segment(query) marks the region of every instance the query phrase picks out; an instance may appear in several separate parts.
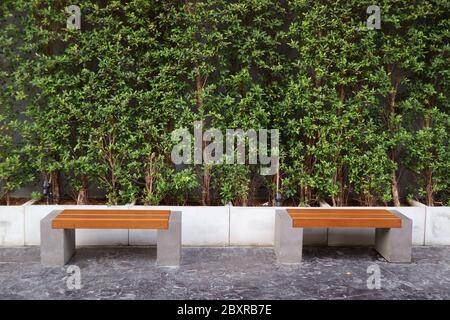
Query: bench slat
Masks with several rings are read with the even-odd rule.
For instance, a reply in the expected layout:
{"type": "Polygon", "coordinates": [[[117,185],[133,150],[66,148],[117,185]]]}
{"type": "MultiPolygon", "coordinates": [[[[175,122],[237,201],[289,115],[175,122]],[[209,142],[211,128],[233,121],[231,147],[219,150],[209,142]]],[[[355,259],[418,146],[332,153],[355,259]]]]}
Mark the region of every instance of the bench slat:
{"type": "Polygon", "coordinates": [[[129,214],[131,215],[125,214],[116,214],[112,215],[106,214],[68,214],[64,215],[59,215],[58,218],[59,219],[65,218],[66,219],[72,218],[77,219],[77,218],[88,219],[109,219],[107,218],[114,219],[128,218],[139,219],[153,219],[151,218],[160,219],[167,219],[168,216],[164,215],[141,215],[129,214]]]}
{"type": "Polygon", "coordinates": [[[393,218],[392,215],[378,214],[369,214],[361,215],[348,213],[344,213],[340,214],[337,216],[334,214],[322,214],[324,213],[316,214],[308,214],[294,213],[289,215],[293,218],[332,218],[336,217],[343,218],[393,218]]]}
{"type": "Polygon", "coordinates": [[[318,228],[336,227],[351,228],[401,228],[401,219],[389,211],[388,210],[346,209],[332,209],[287,209],[288,212],[292,219],[293,227],[318,228]]]}
{"type": "Polygon", "coordinates": [[[331,214],[333,215],[345,213],[348,214],[356,214],[360,215],[369,214],[375,214],[394,215],[390,211],[383,209],[358,209],[348,208],[350,209],[344,208],[317,209],[307,208],[291,208],[286,210],[291,214],[293,213],[310,214],[331,214]]]}
{"type": "Polygon", "coordinates": [[[164,210],[65,210],[52,220],[52,227],[55,229],[168,229],[169,225],[170,211],[164,210]]]}
{"type": "Polygon", "coordinates": [[[60,213],[60,215],[75,214],[111,214],[109,215],[118,214],[131,214],[144,215],[142,214],[151,215],[170,215],[170,210],[133,210],[101,209],[95,209],[91,210],[87,209],[65,209],[64,211],[60,213]]]}

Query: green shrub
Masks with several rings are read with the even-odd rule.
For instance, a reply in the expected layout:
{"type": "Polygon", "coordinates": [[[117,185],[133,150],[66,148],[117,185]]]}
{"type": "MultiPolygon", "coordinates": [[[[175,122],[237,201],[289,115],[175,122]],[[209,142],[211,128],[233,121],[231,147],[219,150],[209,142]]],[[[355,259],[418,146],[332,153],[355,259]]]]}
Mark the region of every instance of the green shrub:
{"type": "Polygon", "coordinates": [[[447,0],[430,0],[413,3],[405,1],[383,1],[381,30],[366,30],[368,1],[322,1],[218,0],[149,2],[144,0],[108,1],[86,0],[81,3],[82,30],[67,30],[65,6],[69,3],[44,0],[3,0],[0,6],[0,197],[9,195],[32,179],[44,178],[51,182],[56,202],[63,196],[63,181],[68,183],[70,195],[80,204],[88,204],[89,192],[95,185],[106,195],[109,204],[125,204],[138,201],[149,205],[199,203],[204,205],[223,204],[246,205],[254,203],[260,189],[273,204],[277,179],[261,176],[256,165],[189,165],[181,170],[171,162],[171,132],[177,128],[192,127],[193,121],[201,121],[204,129],[279,129],[281,136],[280,186],[285,199],[298,205],[316,205],[323,199],[337,206],[390,204],[399,205],[405,196],[431,204],[448,204],[450,163],[449,156],[449,26],[447,0]],[[412,174],[409,185],[402,189],[400,178],[412,174]]]}

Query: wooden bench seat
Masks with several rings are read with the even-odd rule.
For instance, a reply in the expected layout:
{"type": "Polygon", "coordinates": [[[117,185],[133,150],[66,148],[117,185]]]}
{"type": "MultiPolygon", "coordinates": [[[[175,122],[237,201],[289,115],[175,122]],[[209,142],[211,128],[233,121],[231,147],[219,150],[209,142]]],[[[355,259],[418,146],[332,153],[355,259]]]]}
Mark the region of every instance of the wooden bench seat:
{"type": "Polygon", "coordinates": [[[277,261],[281,263],[300,263],[302,256],[303,234],[303,228],[375,228],[375,249],[387,260],[391,262],[411,262],[412,234],[412,222],[409,218],[394,210],[371,209],[321,208],[293,208],[285,210],[276,210],[274,249],[277,257],[277,261]]]}
{"type": "Polygon", "coordinates": [[[168,229],[169,225],[170,211],[166,210],[86,210],[64,210],[52,220],[52,227],[55,229],[168,229]]]}
{"type": "Polygon", "coordinates": [[[165,210],[125,210],[78,209],[74,210],[56,210],[52,212],[41,221],[41,263],[47,265],[63,265],[67,263],[75,252],[75,229],[153,229],[157,230],[157,264],[161,266],[178,266],[181,259],[181,212],[165,210]]]}
{"type": "Polygon", "coordinates": [[[293,222],[293,227],[314,228],[331,228],[335,227],[356,228],[401,228],[402,219],[387,210],[354,209],[341,209],[337,210],[321,209],[287,209],[287,211],[291,217],[293,222]]]}

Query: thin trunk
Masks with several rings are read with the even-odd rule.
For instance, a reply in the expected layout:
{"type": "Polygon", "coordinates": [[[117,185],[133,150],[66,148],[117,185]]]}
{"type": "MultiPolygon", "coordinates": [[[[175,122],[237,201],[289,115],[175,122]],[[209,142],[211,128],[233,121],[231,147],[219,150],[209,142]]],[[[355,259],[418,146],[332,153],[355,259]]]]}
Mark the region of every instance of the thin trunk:
{"type": "MultiPolygon", "coordinates": [[[[396,101],[396,97],[401,80],[400,76],[394,74],[394,67],[390,66],[388,69],[391,79],[391,83],[393,87],[388,97],[387,121],[388,125],[388,129],[392,134],[396,129],[392,123],[391,119],[395,114],[396,101]]],[[[395,206],[401,206],[400,200],[398,184],[396,170],[393,170],[391,178],[391,186],[393,201],[395,206]]],[[[393,162],[396,163],[395,151],[396,153],[395,146],[390,149],[390,157],[393,162]]]]}
{"type": "Polygon", "coordinates": [[[11,205],[11,199],[10,192],[6,192],[6,196],[5,194],[6,200],[6,205],[9,206],[11,205]]]}
{"type": "MultiPolygon", "coordinates": [[[[252,175],[251,179],[250,180],[250,184],[248,196],[247,204],[252,205],[257,205],[256,198],[256,176],[252,175]]],[[[270,193],[269,195],[269,204],[270,202],[270,193]]]]}
{"type": "Polygon", "coordinates": [[[346,205],[347,201],[346,182],[346,176],[344,172],[343,166],[342,164],[338,164],[336,171],[333,177],[333,181],[334,185],[338,184],[339,186],[339,190],[337,195],[331,195],[333,206],[342,206],[346,205]]]}
{"type": "Polygon", "coordinates": [[[114,198],[113,200],[114,204],[117,204],[116,184],[116,179],[114,171],[114,169],[111,174],[111,183],[112,191],[114,198]]]}
{"type": "Polygon", "coordinates": [[[210,166],[204,164],[203,168],[203,172],[202,195],[202,204],[206,206],[210,205],[211,204],[210,193],[210,182],[211,178],[210,173],[210,166]]]}
{"type": "MultiPolygon", "coordinates": [[[[335,206],[337,206],[338,201],[339,203],[338,197],[337,197],[334,194],[332,195],[331,196],[333,208],[335,206]]],[[[338,176],[337,169],[333,176],[333,185],[336,185],[338,176]]]]}
{"type": "Polygon", "coordinates": [[[304,186],[300,187],[300,204],[303,206],[308,206],[311,202],[312,204],[312,191],[310,187],[308,186],[304,186]]]}
{"type": "Polygon", "coordinates": [[[55,204],[59,204],[61,196],[60,187],[60,175],[59,171],[53,171],[51,174],[51,183],[53,196],[53,200],[55,204]]]}
{"type": "MultiPolygon", "coordinates": [[[[336,155],[336,159],[338,162],[337,166],[336,173],[335,183],[339,183],[339,194],[336,200],[338,206],[342,206],[346,204],[346,199],[345,192],[346,184],[345,177],[344,166],[342,162],[342,157],[341,152],[342,151],[338,150],[339,153],[336,155]]],[[[342,105],[344,104],[346,95],[345,88],[342,84],[339,88],[339,98],[342,105]]],[[[337,142],[340,147],[341,144],[340,140],[343,134],[342,128],[338,130],[337,137],[337,142]]],[[[342,109],[338,108],[335,115],[339,118],[342,116],[342,109]]]]}
{"type": "MultiPolygon", "coordinates": [[[[313,174],[315,166],[316,159],[315,159],[314,155],[307,153],[305,159],[306,166],[305,169],[305,174],[309,176],[313,174]]],[[[301,200],[304,205],[309,205],[312,201],[312,191],[308,185],[306,185],[301,187],[301,200]]],[[[315,138],[317,139],[311,138],[307,138],[306,144],[311,147],[314,147],[319,137],[315,138]]]]}
{"type": "MultiPolygon", "coordinates": [[[[394,206],[398,207],[401,206],[399,192],[397,174],[395,168],[392,172],[391,181],[391,187],[393,200],[394,206]]],[[[395,152],[394,150],[391,150],[391,161],[395,163],[396,163],[395,152]]]]}
{"type": "Polygon", "coordinates": [[[148,195],[152,195],[153,193],[153,180],[154,182],[153,175],[149,172],[147,172],[145,177],[146,191],[148,195]]]}
{"type": "Polygon", "coordinates": [[[299,192],[299,196],[300,200],[299,198],[300,202],[299,200],[300,203],[298,204],[304,204],[305,198],[305,191],[303,186],[301,186],[299,192]]]}
{"type": "Polygon", "coordinates": [[[332,201],[332,206],[334,207],[338,206],[337,205],[336,197],[334,196],[331,197],[332,201]]]}
{"type": "MultiPolygon", "coordinates": [[[[145,179],[146,199],[147,199],[149,199],[152,194],[153,196],[155,179],[156,169],[157,164],[156,163],[157,160],[155,160],[156,156],[155,153],[151,153],[148,157],[148,161],[146,170],[145,175],[145,179]]],[[[146,205],[147,205],[151,204],[146,200],[146,205]]]]}
{"type": "MultiPolygon", "coordinates": [[[[196,105],[198,109],[199,110],[203,105],[203,99],[202,95],[203,87],[203,81],[201,75],[197,75],[195,80],[196,84],[196,105]]],[[[197,67],[198,69],[198,66],[197,67]]]]}
{"type": "Polygon", "coordinates": [[[364,206],[374,206],[374,198],[372,194],[373,193],[368,190],[362,189],[360,193],[361,204],[362,202],[364,206]]]}
{"type": "MultiPolygon", "coordinates": [[[[197,111],[201,110],[204,104],[202,95],[206,80],[200,73],[198,61],[195,61],[194,66],[198,74],[195,77],[195,83],[196,107],[197,111]]],[[[202,172],[202,205],[210,205],[210,179],[211,181],[210,172],[210,168],[204,165],[202,172]]],[[[185,6],[187,13],[191,14],[196,12],[197,8],[197,1],[195,0],[191,1],[187,0],[185,2],[185,6]]],[[[198,41],[196,33],[191,41],[198,41]]],[[[205,142],[203,142],[203,149],[205,146],[205,142]]]]}
{"type": "Polygon", "coordinates": [[[114,150],[110,147],[115,144],[116,138],[117,137],[113,134],[109,134],[108,137],[108,141],[106,151],[107,149],[107,159],[109,166],[111,177],[110,176],[111,194],[114,198],[115,199],[111,199],[113,203],[113,204],[117,204],[117,184],[116,171],[117,165],[115,155],[112,150],[114,150]]]}
{"type": "Polygon", "coordinates": [[[335,184],[339,183],[339,188],[338,195],[336,196],[332,196],[333,205],[336,206],[342,206],[346,205],[347,201],[346,186],[346,181],[344,169],[342,164],[339,164],[336,170],[336,172],[333,179],[335,184]]]}
{"type": "Polygon", "coordinates": [[[77,205],[87,205],[88,203],[88,192],[89,184],[88,177],[83,175],[81,179],[82,184],[81,188],[78,193],[77,200],[77,205]]]}
{"type": "Polygon", "coordinates": [[[394,206],[398,206],[397,207],[401,206],[399,194],[397,177],[396,174],[395,169],[392,173],[392,178],[391,183],[394,206]]]}
{"type": "Polygon", "coordinates": [[[243,205],[245,208],[248,204],[248,198],[246,197],[244,197],[240,199],[240,203],[242,207],[243,205]]]}
{"type": "Polygon", "coordinates": [[[274,191],[271,187],[269,190],[269,199],[270,197],[269,204],[270,202],[272,206],[274,206],[276,205],[276,196],[279,191],[279,174],[277,170],[277,174],[273,176],[272,177],[272,185],[273,183],[276,187],[274,191]]]}
{"type": "Polygon", "coordinates": [[[426,170],[426,202],[428,206],[434,206],[433,186],[433,182],[432,171],[430,168],[426,170]]]}
{"type": "MultiPolygon", "coordinates": [[[[204,88],[207,84],[208,74],[201,74],[200,69],[200,65],[204,57],[200,56],[194,58],[194,69],[197,73],[195,77],[195,85],[196,107],[197,111],[201,111],[204,107],[203,94],[204,88]]],[[[203,205],[211,205],[211,192],[210,188],[211,176],[211,169],[208,165],[203,165],[202,172],[202,201],[203,205]]],[[[197,11],[197,0],[185,0],[185,12],[196,15],[197,11]]],[[[201,32],[195,32],[192,39],[193,43],[202,42],[202,37],[201,32]]],[[[196,27],[201,28],[203,21],[196,27]]],[[[205,142],[202,143],[203,149],[205,148],[206,144],[205,142]]],[[[204,125],[204,119],[202,119],[202,125],[204,125]]]]}
{"type": "MultiPolygon", "coordinates": [[[[153,176],[147,172],[145,178],[146,191],[146,195],[145,199],[149,199],[150,197],[153,193],[153,176]]],[[[145,200],[145,205],[150,205],[151,203],[147,200],[145,200]]]]}
{"type": "Polygon", "coordinates": [[[155,153],[151,153],[149,157],[148,158],[148,167],[147,167],[145,179],[146,183],[146,190],[148,194],[152,194],[153,192],[153,186],[155,171],[155,153]]]}
{"type": "MultiPolygon", "coordinates": [[[[202,187],[202,201],[203,205],[210,205],[210,179],[211,181],[210,172],[210,168],[204,164],[202,175],[203,175],[202,182],[203,180],[202,187]]],[[[201,75],[196,75],[196,104],[197,110],[201,110],[203,107],[203,100],[202,95],[203,87],[204,83],[203,83],[201,75]]],[[[204,140],[202,144],[203,150],[206,146],[206,142],[204,140]]],[[[204,124],[204,120],[202,120],[202,127],[204,124]]]]}
{"type": "MultiPolygon", "coordinates": [[[[426,186],[426,202],[428,206],[432,206],[434,205],[433,186],[433,171],[431,167],[429,167],[425,170],[426,186]]],[[[427,115],[425,118],[424,127],[426,128],[430,128],[432,124],[431,121],[430,117],[427,115]]],[[[429,104],[432,105],[432,103],[429,104]]]]}

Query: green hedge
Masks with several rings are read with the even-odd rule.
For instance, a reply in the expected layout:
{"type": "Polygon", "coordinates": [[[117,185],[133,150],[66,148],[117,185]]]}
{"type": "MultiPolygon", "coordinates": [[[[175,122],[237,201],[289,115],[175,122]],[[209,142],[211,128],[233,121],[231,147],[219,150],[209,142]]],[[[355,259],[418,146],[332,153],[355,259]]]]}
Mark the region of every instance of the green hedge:
{"type": "Polygon", "coordinates": [[[110,204],[121,204],[137,201],[152,205],[199,203],[208,205],[232,202],[236,205],[256,205],[258,196],[265,195],[264,201],[273,202],[276,182],[273,177],[261,176],[257,165],[193,165],[180,170],[169,160],[172,148],[171,131],[181,127],[191,128],[194,121],[201,120],[206,128],[279,129],[281,136],[280,188],[287,204],[314,205],[323,199],[337,206],[352,204],[372,205],[387,204],[399,205],[403,195],[432,205],[449,204],[450,177],[449,118],[450,67],[450,5],[448,1],[382,1],[381,8],[381,30],[366,30],[367,8],[373,1],[264,0],[80,1],[82,30],[67,30],[65,9],[72,1],[2,0],[0,8],[0,198],[36,179],[45,178],[51,180],[55,197],[61,198],[61,180],[69,181],[71,194],[80,204],[87,203],[89,187],[95,185],[106,193],[110,204]]]}

